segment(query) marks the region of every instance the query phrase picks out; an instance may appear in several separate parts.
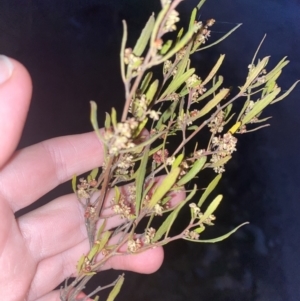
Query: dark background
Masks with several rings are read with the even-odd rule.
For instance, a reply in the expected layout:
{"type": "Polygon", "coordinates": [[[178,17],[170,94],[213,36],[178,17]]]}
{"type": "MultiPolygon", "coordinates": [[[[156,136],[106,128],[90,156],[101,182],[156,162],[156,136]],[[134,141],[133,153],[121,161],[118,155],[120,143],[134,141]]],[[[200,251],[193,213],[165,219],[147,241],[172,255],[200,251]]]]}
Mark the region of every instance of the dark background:
{"type": "MultiPolygon", "coordinates": [[[[248,220],[252,223],[224,242],[210,245],[176,242],[166,247],[166,259],[161,269],[153,275],[141,275],[127,273],[126,281],[119,300],[164,300],[267,301],[300,300],[299,214],[300,210],[299,188],[300,184],[299,159],[299,99],[300,88],[296,88],[288,99],[268,109],[268,113],[274,117],[271,121],[272,127],[239,138],[238,152],[228,166],[221,189],[225,197],[219,211],[215,230],[218,234],[226,232],[241,222],[248,220]]],[[[89,99],[98,102],[100,119],[114,105],[120,112],[124,97],[119,68],[119,53],[121,33],[121,19],[127,19],[129,26],[129,34],[134,42],[150,13],[159,9],[160,1],[132,0],[116,0],[112,1],[98,0],[73,1],[53,0],[0,0],[0,52],[21,61],[28,69],[33,79],[33,97],[20,148],[53,137],[90,131],[89,114],[89,99]]],[[[213,17],[218,21],[213,29],[213,38],[218,37],[238,23],[243,23],[242,27],[228,39],[214,48],[196,55],[195,63],[199,70],[209,70],[220,53],[226,53],[226,60],[221,71],[228,86],[243,84],[251,58],[263,36],[267,32],[267,38],[260,52],[260,57],[271,54],[271,66],[287,54],[291,62],[278,82],[284,90],[300,77],[300,62],[298,54],[300,49],[299,21],[300,5],[299,0],[222,0],[208,0],[202,11],[201,21],[213,17]]],[[[71,190],[68,182],[36,202],[37,206],[71,190]]],[[[187,0],[180,6],[181,16],[187,20],[191,9],[199,1],[187,0]]],[[[109,272],[104,280],[113,279],[119,272],[109,272]]],[[[96,280],[102,284],[103,273],[96,280]]]]}

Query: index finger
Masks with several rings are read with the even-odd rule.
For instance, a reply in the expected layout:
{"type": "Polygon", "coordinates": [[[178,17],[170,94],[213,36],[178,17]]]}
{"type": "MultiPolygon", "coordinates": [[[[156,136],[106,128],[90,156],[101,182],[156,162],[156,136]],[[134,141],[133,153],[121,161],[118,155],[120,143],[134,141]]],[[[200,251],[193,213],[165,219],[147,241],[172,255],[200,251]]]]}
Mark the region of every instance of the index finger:
{"type": "Polygon", "coordinates": [[[29,205],[60,184],[71,179],[74,174],[81,174],[103,164],[103,150],[102,145],[94,132],[84,134],[65,136],[51,139],[28,147],[16,152],[11,159],[1,171],[0,176],[0,193],[9,204],[14,212],[19,210],[29,205]]]}

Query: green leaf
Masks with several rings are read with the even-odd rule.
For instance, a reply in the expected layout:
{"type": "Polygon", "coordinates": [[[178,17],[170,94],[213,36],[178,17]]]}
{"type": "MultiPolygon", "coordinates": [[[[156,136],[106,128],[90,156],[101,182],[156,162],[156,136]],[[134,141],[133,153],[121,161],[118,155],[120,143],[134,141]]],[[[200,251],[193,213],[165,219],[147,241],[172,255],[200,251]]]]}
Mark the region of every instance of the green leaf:
{"type": "Polygon", "coordinates": [[[210,72],[206,79],[202,82],[202,86],[204,86],[215,76],[218,71],[224,60],[225,56],[224,54],[221,54],[220,57],[217,62],[213,68],[210,72]]]}
{"type": "Polygon", "coordinates": [[[187,31],[187,32],[183,37],[167,54],[163,56],[163,58],[154,62],[153,65],[157,65],[162,63],[170,58],[174,55],[186,45],[192,37],[194,33],[196,26],[194,25],[191,29],[187,31]]]}
{"type": "Polygon", "coordinates": [[[156,232],[154,238],[153,237],[153,242],[155,242],[161,239],[161,238],[166,232],[166,238],[171,228],[179,213],[182,208],[195,194],[197,190],[197,186],[195,185],[194,184],[194,188],[185,200],[180,202],[177,206],[168,216],[156,232]]]}
{"type": "Polygon", "coordinates": [[[150,86],[148,90],[147,89],[146,98],[148,102],[148,105],[150,105],[157,91],[159,84],[159,80],[155,80],[150,86]]]}
{"type": "Polygon", "coordinates": [[[97,243],[95,243],[90,250],[87,256],[88,260],[90,260],[90,261],[98,254],[99,248],[99,244],[97,243]]]}
{"type": "Polygon", "coordinates": [[[226,34],[222,37],[216,41],[206,46],[202,47],[199,49],[195,50],[196,52],[204,50],[209,48],[218,44],[228,37],[230,35],[238,28],[243,24],[240,23],[231,30],[226,34]]]}
{"type": "Polygon", "coordinates": [[[218,81],[211,87],[212,88],[208,90],[195,101],[198,102],[206,98],[212,94],[215,93],[216,90],[221,86],[223,82],[223,78],[222,76],[218,76],[218,81]]]}
{"type": "Polygon", "coordinates": [[[117,125],[117,114],[115,108],[112,107],[111,118],[112,123],[115,128],[117,125]]]}
{"type": "Polygon", "coordinates": [[[170,173],[166,175],[166,176],[154,192],[150,200],[148,205],[149,209],[151,209],[163,198],[165,194],[169,192],[169,191],[175,183],[179,174],[181,170],[179,167],[177,167],[170,171],[170,173]]]}
{"type": "Polygon", "coordinates": [[[232,157],[233,156],[229,155],[225,157],[214,163],[209,163],[205,165],[212,168],[216,167],[221,166],[227,163],[232,157]]]}
{"type": "Polygon", "coordinates": [[[84,262],[85,256],[86,255],[82,255],[77,263],[76,267],[77,273],[78,274],[80,273],[84,262]]]}
{"type": "Polygon", "coordinates": [[[145,179],[147,163],[148,163],[149,145],[145,150],[143,154],[143,158],[142,159],[137,173],[136,180],[136,204],[135,208],[136,212],[136,216],[139,216],[140,207],[142,199],[143,190],[145,179]]]}
{"type": "Polygon", "coordinates": [[[117,204],[119,203],[120,198],[121,194],[119,189],[118,186],[114,186],[115,194],[114,199],[114,203],[117,204]]]}
{"type": "Polygon", "coordinates": [[[178,104],[178,102],[172,102],[170,106],[164,111],[156,125],[155,129],[159,130],[163,124],[165,124],[168,119],[173,115],[178,104]]]}
{"type": "Polygon", "coordinates": [[[99,245],[98,252],[101,252],[103,248],[104,248],[108,241],[110,237],[113,232],[111,231],[107,231],[103,233],[100,240],[99,241],[99,245]]]}
{"type": "Polygon", "coordinates": [[[196,114],[195,119],[197,119],[205,115],[211,111],[212,109],[216,108],[217,105],[228,95],[229,91],[229,89],[223,89],[211,100],[196,114]]]}
{"type": "Polygon", "coordinates": [[[185,52],[185,53],[184,57],[181,60],[177,66],[177,71],[174,77],[172,82],[176,81],[183,74],[187,67],[189,61],[191,45],[190,43],[185,52]]]}
{"type": "Polygon", "coordinates": [[[152,47],[154,44],[155,40],[157,37],[158,32],[162,22],[170,7],[170,4],[165,4],[163,8],[159,13],[155,22],[152,33],[151,37],[150,46],[152,47]]]}
{"type": "Polygon", "coordinates": [[[107,301],[114,301],[116,297],[119,293],[124,281],[124,276],[122,275],[118,278],[117,282],[110,293],[107,299],[107,301]]]}
{"type": "Polygon", "coordinates": [[[245,83],[241,89],[240,93],[245,93],[246,91],[252,83],[259,75],[264,68],[265,68],[268,63],[270,57],[269,56],[264,58],[256,65],[258,66],[254,67],[254,69],[249,71],[249,74],[245,83]]]}
{"type": "Polygon", "coordinates": [[[97,175],[99,171],[99,168],[96,168],[92,170],[89,175],[90,176],[92,180],[96,179],[97,175]]]}
{"type": "Polygon", "coordinates": [[[172,45],[173,41],[171,40],[167,40],[163,45],[161,51],[160,49],[160,54],[163,55],[169,51],[169,50],[172,45]]]}
{"type": "Polygon", "coordinates": [[[72,180],[72,188],[74,193],[77,193],[77,185],[76,187],[77,180],[77,176],[75,175],[73,175],[72,180]]]}
{"type": "Polygon", "coordinates": [[[207,0],[201,0],[197,6],[197,9],[200,10],[200,9],[206,1],[207,0]]]}
{"type": "Polygon", "coordinates": [[[192,11],[191,18],[190,16],[189,29],[191,29],[194,25],[197,13],[197,8],[194,8],[192,11]]]}
{"type": "Polygon", "coordinates": [[[220,175],[219,173],[210,183],[205,190],[200,199],[198,203],[198,207],[201,207],[207,198],[214,189],[215,189],[219,182],[222,177],[221,173],[220,175]]]}
{"type": "Polygon", "coordinates": [[[148,118],[147,117],[141,121],[138,126],[134,133],[133,138],[134,138],[138,137],[145,127],[148,121],[148,118]]]}
{"type": "Polygon", "coordinates": [[[184,157],[184,156],[185,155],[181,154],[177,156],[172,165],[172,169],[177,168],[181,163],[184,157]]]}
{"type": "Polygon", "coordinates": [[[123,27],[123,33],[121,45],[120,55],[120,59],[121,73],[122,79],[124,83],[126,82],[125,67],[124,59],[126,43],[127,41],[127,25],[125,20],[122,21],[123,27]]]}
{"type": "Polygon", "coordinates": [[[179,77],[175,79],[175,78],[171,81],[169,85],[166,89],[162,94],[160,98],[162,99],[167,96],[174,92],[176,92],[179,87],[188,80],[188,78],[192,76],[196,69],[192,68],[190,69],[179,77]]]}
{"type": "Polygon", "coordinates": [[[200,223],[202,223],[208,218],[209,218],[210,215],[212,215],[219,205],[223,197],[222,195],[218,195],[210,204],[207,209],[203,215],[200,219],[200,223]]]}
{"type": "Polygon", "coordinates": [[[200,171],[203,167],[206,162],[207,158],[208,157],[204,156],[202,157],[196,161],[194,163],[190,170],[180,179],[177,183],[178,186],[182,186],[189,182],[193,179],[195,178],[195,177],[200,171]]]}
{"type": "Polygon", "coordinates": [[[280,88],[276,88],[274,91],[255,103],[252,109],[242,120],[242,125],[246,124],[249,122],[258,114],[271,103],[280,92],[281,89],[280,88]]]}
{"type": "Polygon", "coordinates": [[[153,28],[155,23],[155,19],[153,13],[148,20],[145,26],[142,31],[140,36],[133,50],[134,55],[138,56],[139,57],[142,55],[147,45],[149,40],[152,33],[153,28]]]}
{"type": "Polygon", "coordinates": [[[299,79],[298,81],[297,81],[283,94],[279,97],[272,101],[271,104],[273,104],[279,101],[280,101],[289,95],[296,86],[300,81],[299,79]]]}
{"type": "Polygon", "coordinates": [[[103,138],[99,130],[99,128],[97,118],[97,105],[94,101],[90,101],[91,108],[91,112],[90,119],[92,125],[99,140],[105,145],[104,142],[103,138]]]}
{"type": "Polygon", "coordinates": [[[106,220],[105,218],[102,224],[99,228],[97,232],[97,240],[100,240],[100,238],[106,226],[106,220]]]}
{"type": "Polygon", "coordinates": [[[214,243],[219,242],[224,240],[230,236],[238,230],[238,229],[247,224],[250,224],[247,222],[245,222],[226,234],[219,237],[213,239],[201,240],[193,240],[185,238],[183,239],[188,240],[195,242],[206,243],[214,243]]]}
{"type": "Polygon", "coordinates": [[[153,72],[148,72],[144,78],[140,87],[141,94],[144,94],[148,87],[151,81],[153,74],[153,72]]]}
{"type": "Polygon", "coordinates": [[[111,126],[111,121],[110,116],[106,111],[105,116],[106,114],[105,123],[105,129],[109,129],[111,126]]]}

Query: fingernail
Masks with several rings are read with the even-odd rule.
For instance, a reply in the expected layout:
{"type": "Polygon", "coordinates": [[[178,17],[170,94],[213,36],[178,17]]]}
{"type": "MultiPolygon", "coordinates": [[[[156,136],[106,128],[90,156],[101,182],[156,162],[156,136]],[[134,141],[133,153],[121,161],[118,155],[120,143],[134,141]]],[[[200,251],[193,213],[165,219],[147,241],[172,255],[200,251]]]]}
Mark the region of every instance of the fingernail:
{"type": "Polygon", "coordinates": [[[13,72],[13,65],[9,58],[4,55],[0,55],[0,85],[6,82],[11,76],[13,72]]]}

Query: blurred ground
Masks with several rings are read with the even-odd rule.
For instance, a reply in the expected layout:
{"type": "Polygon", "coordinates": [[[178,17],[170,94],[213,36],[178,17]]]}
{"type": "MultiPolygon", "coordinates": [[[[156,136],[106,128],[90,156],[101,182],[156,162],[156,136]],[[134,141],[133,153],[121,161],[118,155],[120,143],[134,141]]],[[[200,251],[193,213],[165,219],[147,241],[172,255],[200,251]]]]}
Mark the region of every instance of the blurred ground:
{"type": "MultiPolygon", "coordinates": [[[[299,152],[300,138],[299,100],[300,88],[297,88],[286,101],[270,108],[269,113],[274,117],[271,121],[272,127],[241,138],[238,152],[228,167],[221,189],[225,199],[218,213],[218,220],[214,230],[216,234],[224,233],[239,223],[248,220],[251,224],[223,243],[212,245],[199,245],[179,241],[166,247],[166,259],[162,268],[153,275],[138,275],[129,273],[120,300],[164,300],[181,301],[185,300],[246,301],[298,301],[300,296],[300,238],[299,234],[300,192],[299,152]]],[[[123,89],[119,75],[119,53],[121,30],[121,18],[128,21],[132,39],[136,38],[148,15],[159,8],[159,1],[123,0],[106,1],[102,0],[69,1],[53,0],[0,0],[0,52],[19,60],[27,67],[33,79],[34,90],[32,103],[20,147],[26,146],[52,137],[89,131],[91,127],[89,121],[89,100],[96,100],[101,109],[99,115],[114,106],[120,110],[123,102],[123,89]]],[[[220,53],[226,53],[226,58],[222,71],[228,86],[242,84],[246,75],[248,65],[257,46],[266,32],[267,38],[260,52],[260,57],[271,54],[271,61],[273,65],[286,54],[292,62],[286,69],[280,83],[284,91],[300,76],[300,62],[298,53],[300,48],[299,22],[300,4],[297,0],[260,0],[207,0],[200,18],[205,20],[212,17],[217,20],[213,36],[219,36],[237,23],[243,23],[242,27],[227,40],[210,51],[198,54],[195,59],[198,70],[208,70],[220,53]]],[[[37,206],[71,190],[68,182],[37,202],[37,206]]],[[[187,0],[180,6],[187,19],[191,7],[199,1],[187,0]]],[[[115,273],[108,273],[106,279],[115,277],[115,273]]],[[[97,281],[101,281],[101,274],[97,281]]]]}

